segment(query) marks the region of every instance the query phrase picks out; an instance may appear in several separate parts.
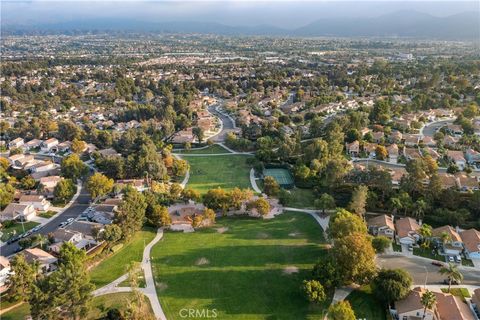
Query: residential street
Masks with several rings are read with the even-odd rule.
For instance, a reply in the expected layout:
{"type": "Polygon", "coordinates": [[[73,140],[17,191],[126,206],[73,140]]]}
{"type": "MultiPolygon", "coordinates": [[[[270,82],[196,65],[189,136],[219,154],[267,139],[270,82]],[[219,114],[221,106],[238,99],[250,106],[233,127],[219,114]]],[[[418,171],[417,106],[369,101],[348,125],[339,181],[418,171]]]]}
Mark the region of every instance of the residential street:
{"type": "Polygon", "coordinates": [[[235,125],[231,117],[228,116],[221,112],[217,111],[217,107],[221,106],[223,104],[221,103],[217,104],[213,104],[208,107],[209,112],[218,117],[222,123],[223,125],[222,130],[216,135],[211,138],[210,139],[214,142],[223,142],[229,132],[232,132],[235,127],[235,125]]]}

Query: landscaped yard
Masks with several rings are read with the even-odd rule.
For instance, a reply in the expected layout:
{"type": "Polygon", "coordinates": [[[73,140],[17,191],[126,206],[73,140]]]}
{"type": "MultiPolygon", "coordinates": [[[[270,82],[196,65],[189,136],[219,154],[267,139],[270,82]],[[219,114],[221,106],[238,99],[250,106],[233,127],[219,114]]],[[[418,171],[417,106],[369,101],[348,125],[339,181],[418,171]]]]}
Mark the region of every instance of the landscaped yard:
{"type": "Polygon", "coordinates": [[[363,286],[349,294],[346,300],[349,301],[355,313],[356,319],[381,320],[386,320],[386,310],[374,295],[372,291],[370,286],[363,286]]]}
{"type": "Polygon", "coordinates": [[[6,228],[2,228],[0,231],[2,232],[1,241],[6,241],[15,235],[18,235],[33,228],[39,224],[39,223],[31,221],[27,221],[29,222],[24,222],[22,227],[22,223],[16,223],[10,227],[6,228]]]}
{"type": "MultiPolygon", "coordinates": [[[[309,303],[305,298],[301,289],[301,282],[309,276],[312,265],[325,254],[324,243],[321,229],[311,216],[300,213],[286,213],[271,220],[262,220],[240,217],[219,219],[215,227],[191,233],[179,233],[167,232],[163,240],[154,247],[151,256],[153,263],[158,296],[168,319],[181,319],[179,311],[183,308],[216,310],[219,319],[320,319],[324,306],[316,306],[309,303]]],[[[330,304],[330,296],[326,305],[330,304]]]]}
{"type": "Polygon", "coordinates": [[[119,250],[96,266],[90,270],[91,277],[91,281],[99,288],[115,280],[126,273],[129,265],[133,261],[141,262],[143,255],[144,245],[148,244],[155,236],[155,231],[152,229],[137,232],[131,240],[119,250]]]}
{"type": "Polygon", "coordinates": [[[445,262],[445,257],[439,254],[435,251],[436,252],[432,252],[432,249],[430,248],[425,249],[421,247],[419,248],[414,247],[413,250],[413,254],[419,256],[431,259],[440,261],[445,262]]]}
{"type": "MultiPolygon", "coordinates": [[[[126,310],[127,302],[133,297],[133,293],[114,293],[93,298],[90,310],[85,319],[99,319],[105,316],[109,309],[114,308],[121,310],[126,310]]],[[[1,315],[1,320],[24,320],[30,313],[29,303],[25,303],[11,310],[6,313],[1,315]]]]}
{"type": "Polygon", "coordinates": [[[41,212],[37,215],[43,218],[47,218],[47,219],[52,217],[53,216],[58,212],[50,210],[45,212],[41,212]]]}
{"type": "Polygon", "coordinates": [[[190,178],[186,186],[205,194],[210,189],[220,187],[227,190],[232,189],[235,187],[244,188],[251,188],[249,176],[250,168],[246,163],[246,159],[250,156],[242,155],[224,155],[226,156],[196,157],[184,157],[190,164],[190,178]]]}
{"type": "Polygon", "coordinates": [[[226,153],[230,153],[230,152],[221,146],[216,144],[215,144],[206,148],[195,150],[196,149],[187,150],[175,151],[175,153],[182,154],[215,154],[226,153]]]}

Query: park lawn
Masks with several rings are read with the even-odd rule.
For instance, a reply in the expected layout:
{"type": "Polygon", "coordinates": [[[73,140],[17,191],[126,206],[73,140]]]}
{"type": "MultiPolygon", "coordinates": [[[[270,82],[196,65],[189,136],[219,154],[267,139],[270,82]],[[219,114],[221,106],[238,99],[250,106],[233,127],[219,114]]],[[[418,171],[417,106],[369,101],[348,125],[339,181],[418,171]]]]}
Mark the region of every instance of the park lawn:
{"type": "Polygon", "coordinates": [[[286,206],[290,207],[299,208],[306,208],[313,209],[314,207],[314,202],[318,197],[312,189],[296,188],[296,187],[287,191],[290,191],[290,196],[286,206]]]}
{"type": "Polygon", "coordinates": [[[387,318],[386,310],[372,292],[371,287],[367,285],[355,290],[347,296],[346,300],[350,303],[357,319],[380,320],[386,320],[387,318]]]}
{"type": "MultiPolygon", "coordinates": [[[[125,310],[128,302],[133,298],[133,293],[114,293],[92,298],[91,306],[90,310],[84,319],[100,319],[106,315],[109,309],[114,308],[121,310],[125,310]]],[[[23,303],[23,304],[5,313],[0,316],[2,320],[24,320],[26,316],[30,315],[30,308],[28,303],[23,303]]],[[[147,301],[147,302],[151,311],[151,309],[148,299],[147,301]]]]}
{"type": "Polygon", "coordinates": [[[251,188],[251,185],[249,177],[250,170],[250,166],[247,165],[246,160],[249,156],[245,155],[225,155],[227,156],[185,157],[185,159],[190,163],[190,176],[187,187],[196,190],[202,194],[206,193],[208,190],[220,187],[226,190],[232,189],[236,187],[243,188],[251,188]]]}
{"type": "Polygon", "coordinates": [[[32,221],[28,221],[23,223],[23,227],[22,228],[22,223],[16,222],[13,226],[6,228],[1,229],[2,234],[1,239],[2,241],[6,241],[11,238],[14,234],[13,235],[14,231],[16,235],[23,233],[23,230],[27,231],[33,228],[38,225],[40,224],[32,221]]]}
{"type": "Polygon", "coordinates": [[[244,217],[230,217],[218,219],[215,227],[190,233],[181,233],[167,232],[161,242],[154,246],[151,255],[158,296],[168,319],[181,319],[180,310],[186,308],[215,310],[219,319],[318,319],[333,298],[331,293],[323,305],[313,305],[306,300],[301,288],[302,281],[310,276],[310,271],[313,266],[326,252],[322,230],[311,216],[300,213],[286,213],[269,220],[263,220],[244,217]]]}
{"type": "Polygon", "coordinates": [[[144,244],[147,244],[152,241],[156,233],[153,229],[145,229],[136,233],[131,240],[120,249],[112,255],[108,257],[99,264],[90,270],[91,277],[91,281],[98,288],[102,287],[115,280],[126,273],[130,263],[134,261],[141,262],[143,256],[144,244]]]}
{"type": "Polygon", "coordinates": [[[226,153],[230,153],[228,150],[221,146],[216,144],[215,144],[206,148],[195,150],[196,149],[186,150],[181,150],[177,152],[174,153],[176,153],[184,155],[193,154],[215,154],[226,153]]]}

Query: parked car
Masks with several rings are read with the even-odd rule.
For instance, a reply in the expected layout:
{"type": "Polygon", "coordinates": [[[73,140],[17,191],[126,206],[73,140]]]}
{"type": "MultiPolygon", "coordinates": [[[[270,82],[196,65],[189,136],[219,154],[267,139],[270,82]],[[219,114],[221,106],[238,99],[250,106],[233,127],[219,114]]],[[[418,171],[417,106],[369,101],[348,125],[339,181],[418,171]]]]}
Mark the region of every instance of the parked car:
{"type": "Polygon", "coordinates": [[[61,228],[67,225],[69,223],[65,221],[59,224],[60,229],[61,228]]]}
{"type": "Polygon", "coordinates": [[[462,259],[460,255],[457,255],[455,258],[455,259],[457,263],[461,263],[462,259]]]}
{"type": "Polygon", "coordinates": [[[454,261],[455,263],[454,258],[453,256],[448,256],[448,261],[453,263],[454,261]]]}
{"type": "Polygon", "coordinates": [[[67,223],[72,223],[74,220],[74,218],[69,218],[68,220],[67,218],[67,223]]]}
{"type": "Polygon", "coordinates": [[[408,247],[408,251],[413,251],[413,245],[409,245],[408,247]]]}
{"type": "Polygon", "coordinates": [[[436,266],[443,267],[444,265],[442,262],[438,261],[432,261],[432,262],[431,264],[436,266]]]}

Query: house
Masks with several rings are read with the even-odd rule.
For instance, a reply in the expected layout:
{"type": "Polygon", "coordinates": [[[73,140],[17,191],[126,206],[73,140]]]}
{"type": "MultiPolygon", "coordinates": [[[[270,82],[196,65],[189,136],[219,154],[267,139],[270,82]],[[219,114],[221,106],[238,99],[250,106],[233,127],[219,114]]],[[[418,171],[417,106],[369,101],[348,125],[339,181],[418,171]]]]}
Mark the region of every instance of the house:
{"type": "Polygon", "coordinates": [[[465,156],[467,163],[472,164],[480,164],[480,152],[478,152],[470,148],[465,151],[465,156]]]}
{"type": "Polygon", "coordinates": [[[404,320],[474,320],[475,318],[468,305],[462,301],[462,299],[449,293],[437,292],[433,292],[436,298],[436,303],[431,309],[427,309],[424,315],[424,307],[421,302],[421,299],[426,290],[425,288],[417,287],[410,291],[406,298],[395,302],[395,312],[398,320],[404,320]]]}
{"type": "Polygon", "coordinates": [[[28,151],[36,148],[40,148],[41,145],[43,141],[38,139],[32,139],[23,145],[22,148],[24,151],[28,151]]]}
{"type": "Polygon", "coordinates": [[[358,140],[356,140],[351,143],[347,143],[346,146],[346,150],[349,155],[353,157],[357,157],[359,155],[360,151],[360,145],[358,140]]]}
{"type": "Polygon", "coordinates": [[[480,313],[480,288],[478,288],[474,290],[474,292],[472,296],[471,302],[474,307],[476,307],[479,311],[480,313]]]}
{"type": "Polygon", "coordinates": [[[50,206],[51,205],[49,201],[44,198],[44,196],[40,195],[22,195],[19,200],[19,203],[23,205],[31,205],[36,209],[34,210],[43,211],[47,211],[50,206]]]}
{"type": "Polygon", "coordinates": [[[461,170],[463,170],[464,169],[466,165],[466,161],[465,159],[462,151],[448,150],[447,151],[446,157],[450,160],[461,170]]]}
{"type": "Polygon", "coordinates": [[[422,144],[425,146],[431,147],[435,147],[436,145],[436,141],[430,136],[424,136],[421,140],[422,144]]]}
{"type": "Polygon", "coordinates": [[[419,144],[420,138],[418,135],[406,134],[403,135],[404,144],[411,147],[415,146],[419,144]]]}
{"type": "Polygon", "coordinates": [[[44,191],[47,195],[47,197],[50,196],[54,197],[53,196],[53,192],[56,185],[63,179],[59,176],[48,176],[46,177],[41,177],[40,180],[40,185],[43,187],[44,191]]]}
{"type": "Polygon", "coordinates": [[[101,156],[105,157],[112,156],[121,156],[115,149],[111,148],[107,148],[107,149],[98,150],[98,152],[101,156]]]}
{"type": "Polygon", "coordinates": [[[377,144],[365,142],[363,145],[363,150],[367,155],[368,158],[373,159],[376,157],[376,149],[378,145],[377,144]]]}
{"type": "Polygon", "coordinates": [[[393,221],[393,217],[385,214],[369,219],[367,223],[369,232],[375,236],[384,236],[389,238],[393,240],[395,236],[395,227],[393,221]]]}
{"type": "Polygon", "coordinates": [[[142,192],[148,189],[147,185],[146,184],[145,179],[121,179],[123,180],[118,180],[117,179],[116,184],[119,188],[120,189],[122,189],[127,186],[131,186],[137,190],[137,191],[142,192]]]}
{"type": "Polygon", "coordinates": [[[467,230],[460,232],[460,236],[464,246],[464,251],[467,258],[472,259],[480,259],[480,232],[477,230],[472,228],[472,229],[467,230]]]}
{"type": "Polygon", "coordinates": [[[63,142],[58,144],[55,148],[57,151],[58,152],[66,152],[70,150],[72,144],[73,143],[69,141],[65,141],[63,142]]]}
{"type": "Polygon", "coordinates": [[[9,150],[10,149],[19,148],[23,146],[24,144],[24,139],[22,138],[16,138],[8,143],[9,150]]]}
{"type": "Polygon", "coordinates": [[[383,142],[384,138],[384,133],[382,132],[373,132],[372,134],[373,140],[373,142],[378,143],[379,143],[383,142]]]}
{"type": "Polygon", "coordinates": [[[399,131],[392,131],[389,137],[390,142],[394,143],[398,143],[402,141],[403,137],[402,133],[399,131]]]}
{"type": "Polygon", "coordinates": [[[32,155],[17,154],[12,156],[11,156],[8,158],[12,166],[12,168],[17,169],[22,169],[29,163],[34,161],[34,156],[32,155]]]}
{"type": "Polygon", "coordinates": [[[463,173],[457,173],[456,176],[458,184],[458,188],[459,187],[461,191],[467,191],[474,190],[472,191],[479,190],[480,188],[480,181],[478,177],[474,176],[470,176],[463,173]]]}
{"type": "Polygon", "coordinates": [[[449,134],[456,136],[461,136],[463,133],[463,129],[461,125],[452,124],[448,124],[450,125],[447,125],[445,131],[449,134]]]}
{"type": "Polygon", "coordinates": [[[47,272],[55,270],[56,268],[55,264],[57,263],[58,259],[49,253],[41,249],[37,248],[31,248],[23,251],[24,257],[25,255],[25,260],[29,263],[38,262],[40,268],[43,272],[47,272]]]}
{"type": "Polygon", "coordinates": [[[64,228],[66,230],[72,232],[79,233],[82,235],[82,239],[90,240],[91,241],[95,241],[97,238],[99,233],[103,232],[105,226],[99,223],[84,221],[74,221],[74,222],[64,228]]]}
{"type": "Polygon", "coordinates": [[[409,160],[418,159],[422,158],[422,156],[419,151],[418,148],[406,148],[406,146],[403,150],[403,154],[406,159],[409,160]]]}
{"type": "Polygon", "coordinates": [[[458,188],[459,186],[458,180],[454,175],[446,173],[440,172],[438,174],[441,180],[442,187],[445,189],[452,188],[458,188]]]}
{"type": "Polygon", "coordinates": [[[11,269],[9,260],[5,257],[4,256],[0,256],[0,292],[3,292],[2,287],[4,287],[7,279],[10,274],[11,269]]]}
{"type": "Polygon", "coordinates": [[[43,141],[41,145],[41,151],[44,152],[49,152],[59,144],[59,141],[55,138],[50,138],[50,139],[43,141]]]}
{"type": "Polygon", "coordinates": [[[457,230],[448,225],[446,226],[439,227],[432,230],[432,239],[437,243],[441,244],[443,243],[443,247],[445,254],[450,255],[458,255],[462,252],[463,248],[463,243],[461,238],[457,230]],[[444,244],[442,239],[445,234],[447,238],[444,244]]]}
{"type": "Polygon", "coordinates": [[[400,219],[395,222],[396,237],[396,241],[401,244],[412,245],[418,242],[420,236],[417,231],[420,227],[416,220],[409,217],[405,217],[400,219]]]}
{"type": "Polygon", "coordinates": [[[33,206],[31,205],[27,205],[14,203],[10,203],[0,214],[0,221],[13,220],[17,220],[28,221],[32,219],[36,214],[36,212],[33,206]]]}
{"type": "Polygon", "coordinates": [[[73,243],[75,245],[81,241],[82,239],[82,234],[79,232],[69,230],[62,228],[58,228],[60,229],[56,229],[53,233],[54,243],[49,246],[49,249],[54,252],[58,253],[60,251],[61,245],[65,242],[73,243]]]}
{"type": "Polygon", "coordinates": [[[394,143],[386,148],[388,153],[388,162],[396,164],[398,162],[399,150],[398,145],[394,143]]]}
{"type": "Polygon", "coordinates": [[[446,135],[443,140],[443,144],[447,147],[454,148],[458,147],[459,143],[459,138],[446,135]]]}

